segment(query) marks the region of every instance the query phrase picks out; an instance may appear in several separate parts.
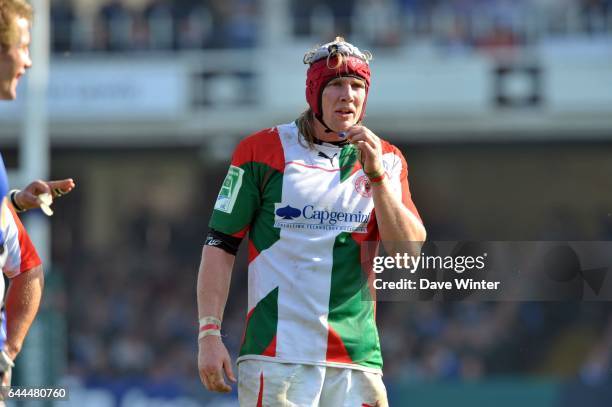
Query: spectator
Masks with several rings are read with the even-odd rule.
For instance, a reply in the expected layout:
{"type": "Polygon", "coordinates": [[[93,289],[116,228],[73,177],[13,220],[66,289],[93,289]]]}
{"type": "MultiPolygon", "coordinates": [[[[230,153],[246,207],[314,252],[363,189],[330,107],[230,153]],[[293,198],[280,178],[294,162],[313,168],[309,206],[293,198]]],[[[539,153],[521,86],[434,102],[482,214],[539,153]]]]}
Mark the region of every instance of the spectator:
{"type": "Polygon", "coordinates": [[[71,51],[73,47],[72,39],[73,37],[73,27],[75,23],[75,18],[73,6],[71,0],[57,0],[52,2],[50,11],[52,24],[52,48],[58,52],[62,52],[71,51]]]}
{"type": "Polygon", "coordinates": [[[109,51],[123,51],[131,49],[133,44],[133,37],[134,21],[132,13],[126,8],[121,0],[112,0],[102,7],[99,12],[98,18],[99,29],[97,37],[99,42],[98,45],[101,49],[109,51]]]}
{"type": "Polygon", "coordinates": [[[171,3],[167,0],[154,0],[144,9],[144,15],[147,22],[148,32],[148,42],[150,49],[157,50],[172,49],[174,45],[173,36],[174,38],[174,18],[171,3]]]}

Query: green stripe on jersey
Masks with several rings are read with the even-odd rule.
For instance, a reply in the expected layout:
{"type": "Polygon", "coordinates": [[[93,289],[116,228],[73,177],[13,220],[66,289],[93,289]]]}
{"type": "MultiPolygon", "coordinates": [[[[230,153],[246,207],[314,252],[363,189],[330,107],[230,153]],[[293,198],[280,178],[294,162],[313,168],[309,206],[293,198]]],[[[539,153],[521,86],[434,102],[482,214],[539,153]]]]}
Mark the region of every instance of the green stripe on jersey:
{"type": "Polygon", "coordinates": [[[341,151],[339,159],[340,171],[340,181],[343,182],[350,177],[351,173],[356,161],[357,161],[359,152],[356,147],[352,144],[348,144],[343,147],[341,151]]]}
{"type": "Polygon", "coordinates": [[[251,238],[259,252],[269,247],[280,238],[280,230],[270,227],[274,222],[274,202],[280,202],[282,195],[282,173],[265,164],[257,162],[247,162],[238,167],[231,166],[226,180],[221,188],[220,196],[231,195],[224,191],[228,189],[226,185],[228,178],[232,180],[231,175],[243,171],[240,177],[240,184],[230,192],[236,195],[227,201],[236,202],[232,205],[225,205],[221,208],[218,204],[213,211],[209,225],[213,229],[231,235],[241,231],[251,225],[251,238]],[[267,228],[262,226],[268,224],[267,228]],[[255,218],[255,222],[251,224],[255,218]]]}
{"type": "Polygon", "coordinates": [[[261,300],[257,304],[253,310],[248,320],[243,343],[240,352],[240,356],[248,354],[254,354],[259,355],[263,354],[266,349],[270,344],[276,335],[278,322],[278,294],[279,290],[278,287],[269,293],[261,300]]]}
{"type": "Polygon", "coordinates": [[[367,300],[371,297],[368,287],[367,280],[358,261],[360,257],[360,247],[354,240],[349,233],[343,232],[335,239],[333,251],[333,260],[328,322],[341,338],[352,361],[360,365],[375,368],[382,368],[382,359],[377,329],[374,318],[374,301],[367,300]]]}
{"type": "Polygon", "coordinates": [[[282,202],[282,194],[283,174],[266,165],[258,163],[253,163],[253,165],[259,167],[257,172],[261,178],[258,183],[264,186],[260,204],[259,211],[251,225],[250,234],[250,238],[253,244],[259,253],[271,246],[280,239],[280,228],[274,228],[275,212],[275,202],[282,202]]]}

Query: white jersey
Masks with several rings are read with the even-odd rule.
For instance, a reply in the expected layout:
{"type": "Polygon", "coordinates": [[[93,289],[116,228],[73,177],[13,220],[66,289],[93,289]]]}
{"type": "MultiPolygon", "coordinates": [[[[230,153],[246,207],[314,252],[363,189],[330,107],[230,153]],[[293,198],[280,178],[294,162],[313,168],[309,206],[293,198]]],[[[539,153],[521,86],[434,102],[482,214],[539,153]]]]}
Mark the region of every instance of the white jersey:
{"type": "MultiPolygon", "coordinates": [[[[316,144],[312,150],[299,138],[296,124],[292,123],[259,132],[243,140],[236,149],[231,165],[218,197],[210,224],[213,229],[238,237],[249,235],[248,315],[239,360],[262,359],[290,363],[312,364],[351,368],[377,372],[381,372],[382,360],[375,320],[375,299],[369,288],[372,256],[380,239],[369,181],[361,167],[355,147],[349,144],[342,147],[328,143],[316,144]]],[[[397,148],[383,140],[383,166],[398,197],[418,217],[408,189],[406,162],[397,148]]]]}
{"type": "MultiPolygon", "coordinates": [[[[4,274],[9,278],[13,278],[21,273],[42,264],[30,239],[12,206],[8,202],[6,198],[3,197],[0,208],[0,234],[2,241],[0,244],[0,265],[4,274]]],[[[4,279],[0,279],[0,306],[3,302],[5,289],[4,284],[4,279]]]]}

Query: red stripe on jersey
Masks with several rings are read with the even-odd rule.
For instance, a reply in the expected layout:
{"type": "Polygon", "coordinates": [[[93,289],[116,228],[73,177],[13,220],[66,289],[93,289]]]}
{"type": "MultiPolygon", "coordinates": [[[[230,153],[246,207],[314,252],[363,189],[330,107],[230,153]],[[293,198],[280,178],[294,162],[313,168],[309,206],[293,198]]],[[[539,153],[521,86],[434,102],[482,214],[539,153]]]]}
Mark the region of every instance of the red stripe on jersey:
{"type": "Polygon", "coordinates": [[[400,179],[402,191],[402,202],[407,209],[408,209],[422,222],[421,218],[416,207],[412,201],[410,192],[409,188],[408,177],[408,168],[407,163],[403,155],[399,149],[393,145],[386,141],[382,140],[382,154],[392,153],[401,159],[401,168],[400,179]]]}
{"type": "Polygon", "coordinates": [[[18,237],[20,249],[21,261],[19,271],[20,273],[41,265],[41,261],[31,240],[15,211],[12,205],[7,205],[11,212],[18,231],[18,237]]]}
{"type": "Polygon", "coordinates": [[[248,312],[246,319],[245,327],[243,333],[241,341],[241,346],[244,344],[246,335],[246,331],[251,317],[255,309],[255,307],[248,312]]]}
{"type": "Polygon", "coordinates": [[[408,179],[408,173],[407,164],[405,158],[401,156],[402,167],[402,171],[400,175],[402,191],[402,201],[405,207],[409,209],[416,217],[422,224],[422,220],[415,205],[412,200],[409,188],[408,179]]]}
{"type": "Polygon", "coordinates": [[[249,237],[248,244],[248,263],[250,264],[253,260],[259,256],[259,252],[255,246],[250,238],[249,237]]]}
{"type": "Polygon", "coordinates": [[[373,259],[378,254],[378,250],[380,238],[376,217],[376,212],[374,208],[370,214],[370,219],[366,227],[366,233],[358,233],[354,232],[350,234],[352,238],[360,247],[360,262],[362,269],[367,275],[371,274],[373,267],[373,259]]]}
{"type": "Polygon", "coordinates": [[[276,335],[275,335],[268,346],[267,347],[263,352],[262,355],[265,356],[275,357],[276,355],[276,335]]]}
{"type": "Polygon", "coordinates": [[[327,172],[336,172],[340,171],[340,168],[336,169],[330,169],[312,165],[309,165],[295,161],[290,161],[285,164],[287,165],[296,165],[312,169],[318,169],[327,172]]]}
{"type": "MultiPolygon", "coordinates": [[[[373,271],[373,267],[374,257],[378,255],[378,251],[380,243],[380,236],[376,219],[376,212],[374,208],[371,213],[369,222],[368,222],[365,234],[353,232],[351,235],[352,239],[360,246],[360,259],[361,269],[369,283],[369,290],[373,301],[376,301],[376,291],[373,284],[375,274],[373,271]]],[[[376,306],[376,302],[374,302],[374,307],[376,306]]]]}
{"type": "Polygon", "coordinates": [[[362,170],[362,166],[358,159],[357,159],[353,165],[353,169],[352,167],[350,174],[348,175],[351,176],[360,170],[362,170]]]}
{"type": "Polygon", "coordinates": [[[231,236],[242,239],[247,233],[249,231],[250,225],[247,225],[246,227],[239,231],[232,234],[231,236]]]}
{"type": "Polygon", "coordinates": [[[256,407],[263,407],[263,398],[264,384],[264,380],[263,371],[260,375],[260,385],[256,407]]]}
{"type": "Polygon", "coordinates": [[[285,160],[284,153],[277,128],[269,128],[253,134],[242,140],[237,147],[234,153],[231,164],[238,167],[249,162],[256,162],[265,164],[274,169],[280,172],[284,172],[285,160]]]}
{"type": "Polygon", "coordinates": [[[327,348],[326,361],[330,362],[349,363],[353,363],[343,342],[341,338],[335,330],[330,326],[328,326],[328,344],[327,348]]]}

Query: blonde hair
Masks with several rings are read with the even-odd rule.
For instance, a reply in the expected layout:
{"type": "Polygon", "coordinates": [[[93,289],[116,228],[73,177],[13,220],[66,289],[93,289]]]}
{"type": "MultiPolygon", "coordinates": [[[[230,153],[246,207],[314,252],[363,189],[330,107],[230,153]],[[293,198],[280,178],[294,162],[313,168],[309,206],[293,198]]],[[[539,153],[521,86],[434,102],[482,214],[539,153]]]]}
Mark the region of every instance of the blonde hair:
{"type": "Polygon", "coordinates": [[[24,0],[0,0],[0,47],[3,51],[7,49],[18,42],[18,31],[16,21],[19,18],[24,18],[31,23],[33,16],[33,11],[31,5],[24,0]]]}
{"type": "Polygon", "coordinates": [[[296,121],[297,127],[299,132],[298,136],[298,140],[303,146],[302,141],[306,142],[306,147],[313,150],[314,146],[316,137],[315,133],[314,114],[311,108],[309,108],[301,114],[296,121]]]}

